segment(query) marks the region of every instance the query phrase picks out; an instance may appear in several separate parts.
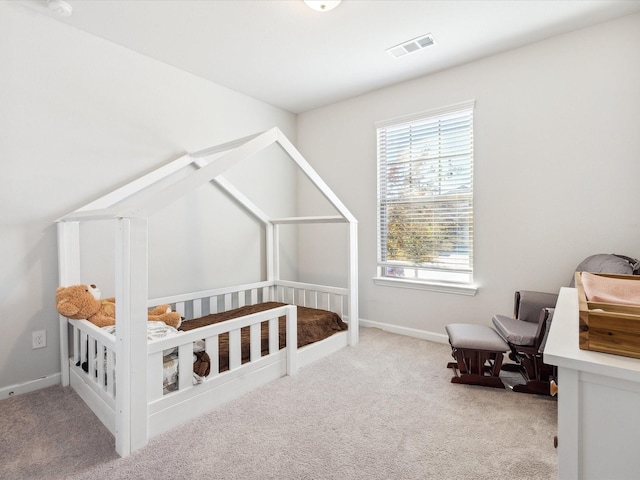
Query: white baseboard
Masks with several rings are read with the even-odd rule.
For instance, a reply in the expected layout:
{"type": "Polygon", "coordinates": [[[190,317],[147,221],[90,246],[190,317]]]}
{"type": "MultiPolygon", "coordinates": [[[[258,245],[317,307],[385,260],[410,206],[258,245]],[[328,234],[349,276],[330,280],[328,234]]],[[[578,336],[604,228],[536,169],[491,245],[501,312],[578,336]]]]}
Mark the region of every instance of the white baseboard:
{"type": "Polygon", "coordinates": [[[364,327],[369,327],[378,328],[382,330],[401,335],[422,339],[439,343],[448,343],[448,337],[446,334],[442,334],[431,332],[405,327],[367,320],[362,318],[359,319],[359,324],[364,327]]]}
{"type": "Polygon", "coordinates": [[[0,388],[0,400],[2,400],[17,395],[23,394],[51,386],[61,383],[61,373],[55,373],[38,379],[19,384],[12,385],[7,387],[0,388]]]}

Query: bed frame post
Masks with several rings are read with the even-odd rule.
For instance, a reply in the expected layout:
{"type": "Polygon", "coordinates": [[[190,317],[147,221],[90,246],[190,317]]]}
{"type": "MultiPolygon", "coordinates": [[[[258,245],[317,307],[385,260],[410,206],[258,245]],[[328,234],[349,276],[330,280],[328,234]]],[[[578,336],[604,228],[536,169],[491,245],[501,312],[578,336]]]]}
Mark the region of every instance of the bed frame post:
{"type": "MultiPolygon", "coordinates": [[[[277,236],[277,226],[268,221],[265,225],[266,255],[266,279],[273,284],[276,277],[277,279],[276,268],[277,263],[276,258],[277,245],[278,241],[277,236]]],[[[270,288],[270,299],[263,299],[263,301],[267,301],[274,300],[273,285],[270,288]]]]}
{"type": "Polygon", "coordinates": [[[358,343],[359,339],[359,322],[358,299],[358,229],[357,231],[358,223],[353,220],[349,222],[349,271],[348,275],[349,305],[348,309],[349,315],[349,345],[354,345],[358,343]]]}
{"type": "MultiPolygon", "coordinates": [[[[67,286],[80,283],[80,253],[79,222],[59,222],[57,226],[58,246],[58,268],[59,286],[67,286]]],[[[69,363],[69,340],[68,319],[60,315],[59,320],[61,371],[61,382],[63,386],[68,386],[70,382],[69,363]]]]}
{"type": "Polygon", "coordinates": [[[148,443],[147,386],[147,329],[148,265],[147,253],[148,235],[146,219],[134,218],[120,218],[117,223],[115,288],[116,296],[116,361],[119,365],[116,380],[116,426],[115,430],[116,450],[119,455],[126,456],[148,443]]]}
{"type": "MultiPolygon", "coordinates": [[[[272,270],[272,280],[277,282],[277,281],[281,280],[280,263],[280,225],[275,224],[273,227],[272,260],[273,261],[272,270]]],[[[274,295],[276,295],[277,287],[274,287],[274,295]]]]}
{"type": "Polygon", "coordinates": [[[298,370],[298,351],[297,328],[297,307],[294,305],[287,306],[286,329],[287,360],[286,362],[287,375],[295,375],[298,370]]]}

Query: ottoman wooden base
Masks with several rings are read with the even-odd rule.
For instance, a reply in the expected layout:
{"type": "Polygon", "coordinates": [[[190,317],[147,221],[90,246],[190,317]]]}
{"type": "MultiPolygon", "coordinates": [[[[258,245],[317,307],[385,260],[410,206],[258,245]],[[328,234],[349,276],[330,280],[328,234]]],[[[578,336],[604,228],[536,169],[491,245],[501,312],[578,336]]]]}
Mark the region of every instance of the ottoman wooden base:
{"type": "Polygon", "coordinates": [[[448,363],[446,367],[454,369],[454,375],[450,382],[498,388],[506,388],[499,376],[503,358],[503,354],[509,350],[509,346],[496,331],[487,326],[471,324],[451,324],[446,327],[452,349],[452,356],[457,361],[448,363]]]}

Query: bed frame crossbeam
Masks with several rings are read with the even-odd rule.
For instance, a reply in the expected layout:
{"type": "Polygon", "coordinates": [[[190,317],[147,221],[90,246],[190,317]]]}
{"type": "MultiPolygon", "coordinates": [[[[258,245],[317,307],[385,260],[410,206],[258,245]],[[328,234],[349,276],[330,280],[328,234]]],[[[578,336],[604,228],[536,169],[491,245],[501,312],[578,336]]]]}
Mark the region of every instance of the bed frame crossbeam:
{"type": "Polygon", "coordinates": [[[306,217],[297,217],[281,218],[271,219],[271,223],[280,225],[285,224],[303,224],[326,223],[348,223],[348,220],[341,216],[310,216],[306,217]]]}

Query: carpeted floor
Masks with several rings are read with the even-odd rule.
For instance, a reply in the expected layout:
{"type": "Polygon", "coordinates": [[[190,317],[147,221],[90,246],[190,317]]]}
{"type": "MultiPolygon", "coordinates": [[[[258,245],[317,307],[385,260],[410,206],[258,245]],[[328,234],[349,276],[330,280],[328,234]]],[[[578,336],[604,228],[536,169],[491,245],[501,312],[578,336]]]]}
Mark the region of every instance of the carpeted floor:
{"type": "Polygon", "coordinates": [[[214,479],[549,479],[557,477],[557,458],[552,439],[556,433],[556,401],[552,398],[483,387],[450,384],[451,372],[445,365],[451,359],[449,346],[364,328],[361,334],[361,342],[302,369],[295,377],[285,377],[227,404],[190,423],[151,440],[148,446],[124,459],[115,455],[113,438],[71,389],[55,386],[0,402],[0,478],[7,479],[214,479]]]}

